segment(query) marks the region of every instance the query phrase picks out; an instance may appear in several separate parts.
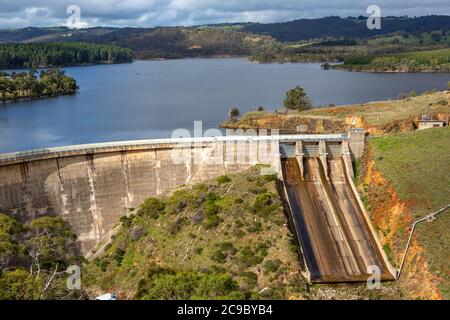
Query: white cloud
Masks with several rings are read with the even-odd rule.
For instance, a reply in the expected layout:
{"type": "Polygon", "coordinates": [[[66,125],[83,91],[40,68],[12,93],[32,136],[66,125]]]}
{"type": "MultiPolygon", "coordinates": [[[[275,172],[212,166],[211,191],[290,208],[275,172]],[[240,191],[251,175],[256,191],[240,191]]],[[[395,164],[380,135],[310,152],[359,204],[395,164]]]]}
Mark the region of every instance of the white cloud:
{"type": "Polygon", "coordinates": [[[145,27],[165,25],[192,25],[208,23],[234,22],[243,21],[266,22],[274,22],[290,20],[300,18],[314,18],[332,15],[346,16],[351,15],[364,15],[369,4],[376,4],[381,7],[383,15],[407,15],[450,14],[450,2],[446,0],[366,0],[359,1],[349,0],[103,0],[99,1],[87,0],[0,0],[0,28],[11,28],[31,26],[45,26],[64,25],[68,16],[65,9],[72,4],[80,6],[82,23],[88,26],[100,25],[119,26],[138,26],[145,27]]]}

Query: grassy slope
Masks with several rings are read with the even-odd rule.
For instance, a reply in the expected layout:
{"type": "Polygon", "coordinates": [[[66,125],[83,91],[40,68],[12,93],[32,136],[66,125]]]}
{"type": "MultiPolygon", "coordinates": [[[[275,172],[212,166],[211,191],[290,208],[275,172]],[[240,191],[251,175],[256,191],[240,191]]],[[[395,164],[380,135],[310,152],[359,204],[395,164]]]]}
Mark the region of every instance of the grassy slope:
{"type": "Polygon", "coordinates": [[[258,168],[253,168],[244,174],[230,175],[232,181],[220,184],[214,181],[191,188],[183,189],[164,199],[166,210],[176,212],[163,214],[155,219],[146,214],[134,216],[129,222],[130,226],[123,226],[112,245],[103,257],[87,265],[83,279],[93,294],[105,290],[112,290],[120,294],[121,298],[134,297],[139,287],[138,282],[145,277],[152,265],[172,269],[178,272],[191,271],[203,273],[210,271],[218,271],[230,275],[235,280],[246,297],[256,297],[287,298],[302,288],[302,279],[298,273],[299,267],[298,259],[290,232],[286,226],[287,221],[283,211],[281,201],[276,190],[274,179],[260,176],[258,168]],[[219,208],[218,216],[221,220],[217,227],[207,228],[207,218],[201,222],[192,222],[201,210],[207,216],[207,208],[205,200],[212,192],[218,196],[214,202],[219,208]],[[256,213],[253,207],[257,198],[262,194],[270,195],[272,203],[265,214],[261,209],[256,213]],[[144,228],[146,235],[135,241],[130,239],[131,230],[137,227],[144,228]],[[267,270],[266,264],[279,259],[283,264],[276,270],[267,270]],[[124,250],[123,260],[119,265],[115,259],[119,247],[124,250]],[[230,243],[236,248],[229,251],[218,249],[225,243],[230,243]],[[225,257],[213,258],[219,251],[225,252],[225,257]],[[261,295],[257,293],[264,288],[268,288],[261,295]],[[102,265],[105,271],[101,270],[102,265]]]}
{"type": "Polygon", "coordinates": [[[449,102],[449,97],[443,92],[435,92],[437,93],[426,94],[401,100],[381,101],[367,103],[363,104],[349,105],[327,108],[318,108],[303,112],[296,112],[294,111],[283,114],[276,114],[272,112],[250,112],[245,114],[236,122],[228,122],[229,127],[256,127],[269,128],[271,123],[278,126],[280,122],[284,122],[295,119],[316,118],[341,121],[344,121],[346,117],[359,116],[364,118],[368,127],[372,127],[381,128],[397,120],[405,120],[412,117],[416,117],[424,113],[450,113],[450,106],[441,104],[445,100],[449,102]]]}
{"type": "MultiPolygon", "coordinates": [[[[376,162],[376,168],[380,170],[383,176],[393,183],[400,199],[408,203],[411,212],[415,218],[421,217],[450,203],[450,178],[449,174],[450,158],[450,128],[439,128],[394,135],[389,135],[373,139],[369,142],[373,151],[373,158],[376,162]]],[[[450,217],[448,210],[431,223],[424,223],[418,226],[418,234],[420,242],[425,250],[425,254],[433,272],[446,281],[441,286],[441,291],[446,298],[450,297],[450,217]]]]}
{"type": "MultiPolygon", "coordinates": [[[[123,219],[121,231],[116,235],[112,244],[103,256],[87,264],[83,270],[83,287],[92,296],[107,292],[117,292],[121,299],[159,299],[179,297],[186,299],[195,297],[185,295],[187,284],[190,278],[185,276],[188,271],[201,278],[190,283],[204,287],[205,276],[220,272],[222,277],[228,274],[237,284],[240,297],[255,299],[275,298],[294,299],[395,299],[404,297],[395,282],[385,283],[382,290],[369,290],[362,284],[308,285],[299,273],[300,266],[296,243],[292,238],[273,177],[260,176],[258,166],[243,173],[230,175],[231,181],[220,184],[215,180],[192,187],[180,189],[172,195],[163,199],[167,212],[155,219],[146,214],[138,214],[130,219],[123,219]],[[220,208],[218,215],[221,221],[216,227],[206,228],[207,219],[200,223],[193,223],[193,217],[197,215],[201,207],[206,214],[205,205],[200,203],[212,192],[218,196],[215,202],[220,208]],[[155,267],[168,268],[181,275],[177,278],[164,275],[156,280],[149,280],[155,272],[155,267]],[[265,204],[255,208],[256,198],[271,194],[271,204],[265,204]],[[134,241],[133,231],[141,227],[146,233],[134,241]],[[184,284],[181,290],[167,290],[168,287],[176,288],[177,279],[184,284]],[[231,243],[235,249],[225,249],[223,245],[231,243]],[[187,206],[180,210],[173,210],[180,207],[180,202],[187,206]],[[152,295],[147,294],[149,289],[153,288],[152,295]],[[225,253],[221,258],[218,252],[225,253]],[[277,261],[282,263],[277,267],[277,261]]],[[[209,295],[209,299],[236,297],[236,292],[231,295],[209,295]]]]}

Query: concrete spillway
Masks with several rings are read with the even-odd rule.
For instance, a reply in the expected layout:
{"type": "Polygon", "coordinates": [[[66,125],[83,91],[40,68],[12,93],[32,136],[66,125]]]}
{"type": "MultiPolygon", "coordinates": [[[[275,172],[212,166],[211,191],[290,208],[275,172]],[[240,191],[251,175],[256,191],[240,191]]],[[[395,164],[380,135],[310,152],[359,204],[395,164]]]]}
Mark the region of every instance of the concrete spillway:
{"type": "Polygon", "coordinates": [[[302,162],[303,172],[296,158],[282,159],[282,168],[288,199],[290,205],[298,239],[302,248],[303,256],[309,276],[311,282],[350,282],[365,281],[373,272],[373,266],[377,266],[381,273],[381,280],[394,280],[393,270],[383,253],[370,228],[347,175],[343,159],[327,159],[327,173],[320,158],[304,158],[302,162]]]}
{"type": "Polygon", "coordinates": [[[342,154],[341,144],[346,147],[346,152],[360,157],[364,146],[364,132],[356,129],[347,133],[315,135],[272,135],[268,136],[234,135],[222,137],[177,138],[128,141],[60,147],[19,152],[8,154],[0,154],[0,212],[7,214],[24,223],[41,216],[58,215],[67,220],[76,234],[80,249],[83,254],[89,252],[98,242],[112,230],[121,217],[132,208],[137,208],[147,197],[158,196],[169,193],[180,186],[197,183],[225,174],[243,171],[257,164],[271,165],[281,178],[280,152],[286,151],[293,154],[304,144],[306,153],[313,154],[327,150],[331,153],[342,154]],[[291,145],[289,150],[279,150],[282,143],[291,145]],[[183,161],[178,161],[181,154],[183,161]]]}

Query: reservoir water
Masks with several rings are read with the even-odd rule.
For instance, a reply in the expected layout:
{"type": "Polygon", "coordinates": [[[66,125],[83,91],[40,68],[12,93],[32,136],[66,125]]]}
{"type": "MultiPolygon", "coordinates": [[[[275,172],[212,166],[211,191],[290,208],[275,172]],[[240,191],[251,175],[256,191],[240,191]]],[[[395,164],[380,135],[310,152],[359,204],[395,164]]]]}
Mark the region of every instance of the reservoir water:
{"type": "Polygon", "coordinates": [[[450,78],[450,74],[416,73],[361,73],[341,71],[323,71],[318,63],[278,64],[254,64],[242,58],[225,59],[191,59],[160,61],[139,61],[129,64],[88,66],[66,68],[66,73],[76,79],[81,89],[76,95],[31,101],[0,104],[0,153],[73,144],[110,141],[169,137],[176,128],[193,129],[194,121],[203,120],[203,129],[216,128],[220,122],[226,119],[229,107],[237,107],[243,113],[258,106],[271,110],[280,108],[287,90],[297,85],[304,87],[315,105],[362,103],[377,100],[395,99],[400,92],[416,91],[421,92],[434,88],[445,89],[450,78]]]}

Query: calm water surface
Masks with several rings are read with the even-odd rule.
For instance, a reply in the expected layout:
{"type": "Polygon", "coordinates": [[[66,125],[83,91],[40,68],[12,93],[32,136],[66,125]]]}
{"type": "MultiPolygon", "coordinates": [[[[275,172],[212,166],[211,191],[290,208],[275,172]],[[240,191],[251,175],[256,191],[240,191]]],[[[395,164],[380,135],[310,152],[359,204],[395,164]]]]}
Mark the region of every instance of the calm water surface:
{"type": "Polygon", "coordinates": [[[304,87],[316,105],[360,103],[374,100],[395,99],[399,93],[413,90],[420,92],[434,88],[445,89],[450,78],[450,74],[382,74],[339,71],[325,71],[320,69],[320,64],[254,64],[240,58],[227,59],[191,59],[164,61],[140,61],[130,64],[77,67],[66,68],[67,74],[76,78],[81,89],[75,96],[60,97],[35,101],[0,104],[0,153],[36,148],[107,141],[169,137],[174,129],[181,128],[192,130],[194,120],[203,120],[203,129],[214,128],[227,117],[227,110],[234,105],[243,112],[261,105],[270,110],[279,108],[287,90],[297,85],[304,87]]]}

